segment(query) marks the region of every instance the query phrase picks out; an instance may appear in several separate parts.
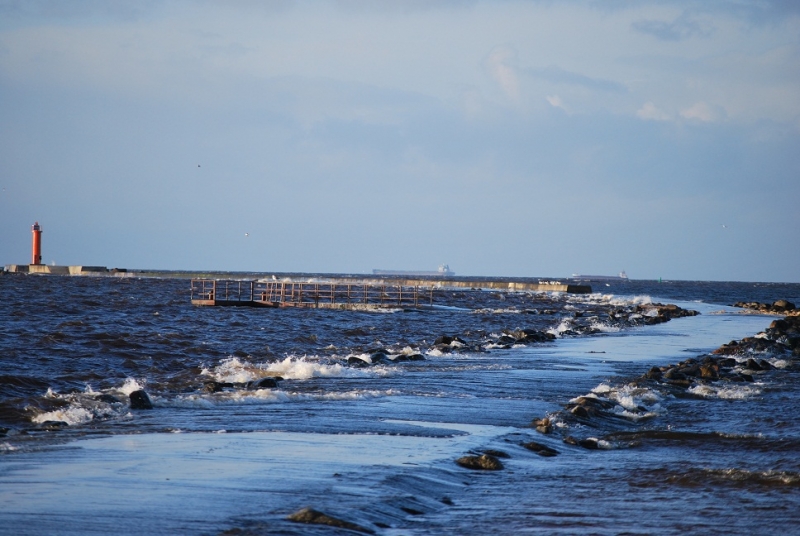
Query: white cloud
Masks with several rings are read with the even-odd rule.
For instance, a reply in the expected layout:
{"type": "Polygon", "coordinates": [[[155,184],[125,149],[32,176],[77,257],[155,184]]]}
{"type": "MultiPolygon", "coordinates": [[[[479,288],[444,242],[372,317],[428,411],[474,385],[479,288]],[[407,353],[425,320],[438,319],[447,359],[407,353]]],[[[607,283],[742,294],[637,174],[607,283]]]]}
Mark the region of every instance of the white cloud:
{"type": "Polygon", "coordinates": [[[566,108],[561,98],[557,95],[553,95],[551,96],[547,96],[546,99],[551,106],[556,108],[560,108],[566,111],[566,108]]]}
{"type": "Polygon", "coordinates": [[[497,47],[491,52],[486,60],[486,66],[491,76],[500,87],[508,99],[515,103],[519,102],[520,98],[520,90],[518,77],[515,69],[513,65],[516,59],[516,53],[511,49],[507,47],[497,47]]]}
{"type": "Polygon", "coordinates": [[[637,117],[644,120],[664,121],[668,121],[672,119],[670,115],[660,109],[652,102],[648,101],[636,112],[637,117]]]}
{"type": "Polygon", "coordinates": [[[725,109],[719,106],[709,105],[708,103],[700,101],[690,107],[680,111],[680,116],[686,119],[693,120],[698,120],[704,122],[714,122],[724,119],[726,116],[725,109]]]}

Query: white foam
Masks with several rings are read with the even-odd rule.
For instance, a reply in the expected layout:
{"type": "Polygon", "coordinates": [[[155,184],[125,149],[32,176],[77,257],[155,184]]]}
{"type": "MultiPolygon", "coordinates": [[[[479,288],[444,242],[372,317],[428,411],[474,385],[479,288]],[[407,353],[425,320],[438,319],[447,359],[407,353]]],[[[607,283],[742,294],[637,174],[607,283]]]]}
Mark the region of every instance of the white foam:
{"type": "Polygon", "coordinates": [[[612,391],[612,387],[608,384],[606,383],[602,383],[593,389],[592,388],[592,393],[597,394],[604,394],[609,392],[612,391]]]}
{"type": "Polygon", "coordinates": [[[761,394],[761,389],[753,386],[745,385],[730,387],[725,387],[717,385],[707,384],[700,384],[690,387],[687,391],[698,396],[706,398],[733,399],[746,399],[761,394]]]}
{"type": "Polygon", "coordinates": [[[337,363],[331,364],[325,364],[309,360],[305,357],[294,357],[290,356],[281,361],[267,365],[265,370],[287,379],[302,380],[320,377],[343,377],[356,378],[371,377],[375,375],[388,375],[388,370],[383,367],[373,367],[366,369],[348,367],[337,363]]]}
{"type": "MultiPolygon", "coordinates": [[[[322,377],[330,378],[337,377],[364,378],[379,375],[387,375],[391,372],[383,367],[372,367],[368,369],[353,368],[337,363],[326,364],[307,356],[290,356],[278,362],[255,364],[233,357],[221,361],[219,365],[210,370],[205,368],[202,373],[220,382],[237,383],[245,383],[271,376],[280,376],[285,379],[300,380],[322,377]]],[[[371,363],[369,355],[362,354],[357,357],[371,363]]]]}
{"type": "Polygon", "coordinates": [[[144,389],[144,386],[136,380],[132,378],[127,378],[124,383],[123,386],[118,389],[118,391],[126,395],[130,395],[132,392],[144,389]]]}
{"type": "Polygon", "coordinates": [[[560,324],[556,327],[547,330],[547,332],[557,337],[562,337],[563,333],[569,330],[573,327],[571,318],[567,318],[562,320],[560,324]]]}
{"type": "Polygon", "coordinates": [[[621,331],[621,327],[611,325],[598,321],[594,321],[590,324],[590,328],[602,332],[611,333],[615,333],[621,331]]]}
{"type": "Polygon", "coordinates": [[[226,391],[210,394],[188,394],[179,396],[171,400],[166,400],[158,405],[163,407],[204,408],[210,408],[227,404],[253,404],[276,403],[288,403],[308,401],[349,401],[400,395],[400,391],[392,389],[386,390],[358,390],[339,392],[317,393],[299,393],[273,389],[226,391]]]}
{"type": "Polygon", "coordinates": [[[42,413],[33,417],[31,420],[35,423],[43,423],[49,421],[57,421],[64,422],[70,425],[82,424],[92,421],[94,417],[93,413],[78,405],[73,404],[65,408],[61,408],[53,411],[42,413]]]}

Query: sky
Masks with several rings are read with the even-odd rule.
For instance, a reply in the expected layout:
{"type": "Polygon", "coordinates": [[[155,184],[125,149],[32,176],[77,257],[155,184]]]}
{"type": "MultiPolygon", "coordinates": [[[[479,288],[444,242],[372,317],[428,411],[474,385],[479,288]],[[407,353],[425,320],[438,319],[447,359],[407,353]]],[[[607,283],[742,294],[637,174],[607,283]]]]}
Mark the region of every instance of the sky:
{"type": "Polygon", "coordinates": [[[0,0],[0,264],[28,264],[31,256],[31,224],[41,223],[43,263],[149,269],[338,273],[371,273],[372,269],[434,270],[444,262],[459,275],[538,277],[627,273],[632,279],[717,280],[800,282],[800,3],[791,0],[423,1],[228,1],[0,0]]]}

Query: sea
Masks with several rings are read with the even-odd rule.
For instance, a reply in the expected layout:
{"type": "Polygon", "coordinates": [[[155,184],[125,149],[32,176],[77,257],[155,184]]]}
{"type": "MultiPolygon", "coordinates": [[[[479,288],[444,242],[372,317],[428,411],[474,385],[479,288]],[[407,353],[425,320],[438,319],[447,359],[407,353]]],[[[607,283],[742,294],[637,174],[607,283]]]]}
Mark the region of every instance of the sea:
{"type": "Polygon", "coordinates": [[[130,272],[126,277],[55,276],[8,274],[0,276],[0,534],[186,534],[219,535],[304,534],[800,534],[800,360],[788,353],[735,354],[736,370],[747,372],[753,381],[700,381],[683,390],[642,378],[650,369],[706,356],[725,343],[759,335],[778,317],[731,306],[737,302],[800,301],[800,284],[682,281],[592,282],[592,293],[514,292],[473,288],[435,290],[432,306],[361,311],[285,308],[213,307],[191,305],[189,278],[139,277],[130,272]],[[568,410],[582,397],[603,401],[603,416],[577,417],[568,410]],[[503,468],[475,471],[455,461],[484,455],[499,461],[503,468]],[[671,304],[699,314],[661,321],[656,304],[671,304]],[[153,407],[132,405],[130,394],[143,391],[153,407]],[[745,369],[750,357],[772,365],[757,371],[745,369]],[[552,425],[545,431],[535,425],[547,417],[552,425]]]}

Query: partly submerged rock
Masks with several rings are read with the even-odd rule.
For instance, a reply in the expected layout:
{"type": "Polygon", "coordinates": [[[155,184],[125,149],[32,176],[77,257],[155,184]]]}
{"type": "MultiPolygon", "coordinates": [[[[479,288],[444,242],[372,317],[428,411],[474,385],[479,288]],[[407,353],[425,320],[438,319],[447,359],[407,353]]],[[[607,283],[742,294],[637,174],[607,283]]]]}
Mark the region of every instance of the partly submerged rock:
{"type": "Polygon", "coordinates": [[[129,393],[130,405],[130,409],[153,409],[153,405],[147,393],[143,390],[137,390],[129,393]]]}
{"type": "Polygon", "coordinates": [[[373,530],[361,526],[344,520],[333,517],[318,511],[311,508],[304,508],[290,515],[287,519],[297,523],[318,524],[331,526],[369,534],[374,534],[373,530]]]}
{"type": "Polygon", "coordinates": [[[504,468],[503,464],[495,457],[487,454],[484,454],[480,456],[465,456],[456,460],[457,464],[462,467],[475,470],[500,470],[504,468]]]}
{"type": "Polygon", "coordinates": [[[534,452],[540,456],[546,457],[550,457],[558,455],[558,451],[557,450],[542,444],[535,442],[528,442],[522,444],[523,447],[534,452]]]}

